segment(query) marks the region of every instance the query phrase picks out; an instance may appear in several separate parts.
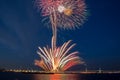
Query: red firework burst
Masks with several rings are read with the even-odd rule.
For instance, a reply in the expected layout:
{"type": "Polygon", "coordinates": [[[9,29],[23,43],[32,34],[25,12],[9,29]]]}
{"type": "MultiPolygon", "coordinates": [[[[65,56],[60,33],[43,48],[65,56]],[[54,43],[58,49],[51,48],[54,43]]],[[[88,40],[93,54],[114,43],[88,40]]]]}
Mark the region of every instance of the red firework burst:
{"type": "Polygon", "coordinates": [[[86,6],[84,0],[38,0],[34,1],[36,2],[38,8],[40,9],[43,16],[49,16],[54,14],[53,19],[55,19],[56,23],[55,21],[56,27],[66,28],[70,28],[79,27],[82,23],[83,25],[83,23],[86,18],[86,6]]]}

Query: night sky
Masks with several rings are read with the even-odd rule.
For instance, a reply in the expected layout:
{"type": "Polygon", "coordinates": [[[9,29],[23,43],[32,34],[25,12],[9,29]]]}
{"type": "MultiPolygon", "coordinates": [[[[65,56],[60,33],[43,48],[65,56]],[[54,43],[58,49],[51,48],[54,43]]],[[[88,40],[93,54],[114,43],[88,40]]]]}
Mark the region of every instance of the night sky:
{"type": "MultiPolygon", "coordinates": [[[[80,52],[79,56],[83,58],[83,59],[86,63],[86,65],[78,66],[75,67],[78,69],[83,69],[86,67],[89,69],[97,69],[99,68],[107,70],[120,70],[120,9],[119,0],[86,0],[87,8],[89,16],[87,18],[86,22],[81,27],[81,28],[73,30],[69,30],[59,29],[58,32],[58,45],[62,45],[65,41],[72,40],[74,40],[72,42],[77,44],[74,49],[74,50],[78,50],[80,52]]],[[[48,45],[50,46],[50,44],[52,33],[51,28],[46,26],[42,21],[43,18],[38,10],[35,6],[34,4],[34,0],[0,0],[0,66],[1,68],[14,69],[35,69],[38,67],[34,66],[34,61],[35,59],[39,59],[39,55],[35,52],[38,50],[38,46],[42,47],[48,45]]]]}

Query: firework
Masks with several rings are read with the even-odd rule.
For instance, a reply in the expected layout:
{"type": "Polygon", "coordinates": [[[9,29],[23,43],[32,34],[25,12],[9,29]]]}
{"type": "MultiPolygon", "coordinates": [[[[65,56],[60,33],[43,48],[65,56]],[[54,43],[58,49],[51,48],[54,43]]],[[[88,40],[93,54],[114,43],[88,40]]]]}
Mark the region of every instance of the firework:
{"type": "Polygon", "coordinates": [[[50,21],[51,23],[56,25],[56,27],[66,28],[70,28],[70,29],[81,26],[84,22],[84,21],[86,18],[86,8],[85,1],[83,0],[38,0],[34,1],[36,2],[38,9],[40,9],[43,16],[46,16],[51,17],[51,15],[54,21],[51,21],[51,18],[50,21]]]}
{"type": "Polygon", "coordinates": [[[40,9],[43,16],[45,16],[49,17],[49,21],[47,20],[48,21],[44,23],[50,23],[52,26],[53,37],[54,41],[53,46],[54,44],[54,48],[56,47],[57,35],[57,27],[63,28],[66,29],[66,28],[69,29],[73,29],[73,28],[81,26],[84,22],[84,21],[86,18],[86,6],[84,0],[35,0],[36,6],[37,4],[38,9],[40,9]]]}
{"type": "Polygon", "coordinates": [[[70,50],[76,45],[74,44],[70,45],[71,40],[65,43],[60,47],[58,47],[56,46],[57,36],[57,27],[64,28],[64,29],[66,28],[73,29],[73,28],[81,26],[86,18],[86,6],[84,2],[84,0],[36,0],[35,2],[40,10],[41,10],[42,16],[49,17],[49,21],[47,22],[50,22],[52,27],[53,36],[52,37],[51,48],[46,47],[40,48],[42,47],[39,47],[39,51],[37,52],[40,56],[41,59],[39,60],[35,60],[35,65],[36,65],[42,68],[47,71],[62,71],[66,70],[71,67],[78,64],[82,64],[83,62],[80,57],[76,56],[77,52],[78,51],[70,53],[70,50]]]}
{"type": "Polygon", "coordinates": [[[44,47],[43,49],[39,47],[39,51],[37,52],[40,56],[41,59],[39,60],[35,60],[35,65],[36,65],[42,68],[47,71],[53,71],[51,72],[58,71],[62,71],[66,70],[71,67],[77,64],[81,64],[84,62],[82,61],[81,61],[80,57],[79,57],[75,55],[79,52],[75,51],[77,52],[71,52],[70,54],[70,50],[76,45],[74,44],[70,45],[70,42],[72,41],[69,41],[65,43],[60,47],[56,47],[55,49],[49,48],[44,47]]]}

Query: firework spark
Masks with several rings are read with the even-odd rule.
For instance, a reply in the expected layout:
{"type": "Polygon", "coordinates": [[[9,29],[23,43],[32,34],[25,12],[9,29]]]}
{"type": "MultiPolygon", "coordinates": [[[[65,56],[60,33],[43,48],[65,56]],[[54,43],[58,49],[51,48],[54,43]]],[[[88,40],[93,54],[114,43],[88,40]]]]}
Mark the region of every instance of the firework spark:
{"type": "Polygon", "coordinates": [[[78,51],[70,53],[70,50],[76,45],[74,44],[70,45],[70,42],[72,41],[69,41],[65,43],[60,47],[56,47],[55,49],[51,48],[49,48],[43,47],[43,49],[39,47],[39,51],[37,52],[40,56],[41,60],[35,60],[35,65],[36,65],[42,68],[47,71],[54,71],[52,72],[57,71],[62,71],[66,70],[71,67],[78,64],[82,64],[84,62],[80,59],[81,58],[75,55],[79,52],[76,52],[78,51]]]}
{"type": "Polygon", "coordinates": [[[86,8],[85,1],[83,0],[36,0],[36,3],[39,9],[40,9],[43,16],[47,16],[51,17],[49,16],[53,15],[55,16],[52,16],[55,21],[56,22],[52,22],[51,20],[49,21],[53,24],[56,24],[56,27],[65,28],[69,29],[67,28],[73,29],[73,28],[81,26],[84,22],[84,21],[86,18],[86,8]]]}

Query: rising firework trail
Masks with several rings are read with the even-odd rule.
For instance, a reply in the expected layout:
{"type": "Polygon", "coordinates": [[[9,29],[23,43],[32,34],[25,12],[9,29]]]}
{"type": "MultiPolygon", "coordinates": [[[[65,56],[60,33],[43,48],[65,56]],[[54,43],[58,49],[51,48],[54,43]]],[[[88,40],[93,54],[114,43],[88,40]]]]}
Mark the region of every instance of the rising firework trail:
{"type": "Polygon", "coordinates": [[[60,47],[58,47],[56,46],[57,36],[57,28],[72,29],[81,26],[86,18],[86,6],[84,0],[35,0],[35,4],[37,5],[38,9],[40,9],[42,14],[42,16],[49,17],[49,21],[47,22],[50,22],[52,27],[53,36],[52,37],[51,48],[47,48],[45,46],[43,49],[39,47],[40,51],[38,52],[39,56],[40,54],[41,60],[37,60],[35,61],[35,65],[37,65],[44,69],[45,70],[49,71],[53,71],[66,70],[72,66],[73,66],[79,63],[83,63],[77,55],[76,57],[76,53],[79,53],[77,52],[69,53],[74,44],[70,46],[68,46],[70,43],[70,41],[69,41],[65,43],[60,47]]]}

